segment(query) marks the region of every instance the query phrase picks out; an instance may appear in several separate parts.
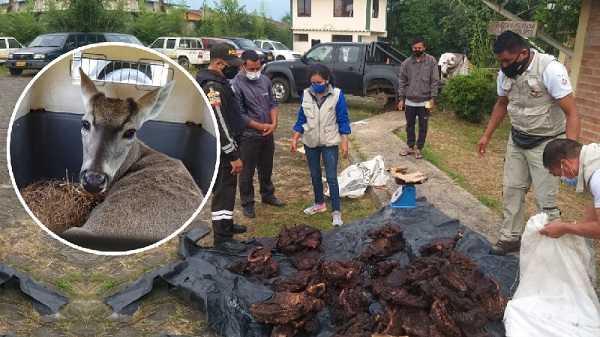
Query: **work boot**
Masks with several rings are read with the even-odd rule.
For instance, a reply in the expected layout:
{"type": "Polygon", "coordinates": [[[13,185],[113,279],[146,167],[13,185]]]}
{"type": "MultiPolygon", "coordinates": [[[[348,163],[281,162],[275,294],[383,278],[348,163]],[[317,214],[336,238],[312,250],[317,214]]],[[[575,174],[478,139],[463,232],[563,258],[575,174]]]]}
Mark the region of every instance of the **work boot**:
{"type": "Polygon", "coordinates": [[[241,234],[246,232],[247,230],[247,226],[243,225],[233,224],[232,229],[231,227],[231,232],[235,234],[241,234]]]}
{"type": "Polygon", "coordinates": [[[509,241],[499,240],[490,248],[489,253],[493,255],[506,255],[507,253],[514,252],[518,252],[520,249],[521,242],[519,238],[518,240],[514,241],[509,241]]]}
{"type": "Polygon", "coordinates": [[[247,247],[245,246],[247,245],[242,242],[236,241],[235,239],[231,238],[227,239],[223,239],[221,240],[215,239],[214,244],[214,248],[217,249],[228,252],[235,253],[240,253],[245,251],[247,247]]]}
{"type": "Polygon", "coordinates": [[[255,215],[254,204],[251,203],[244,206],[243,207],[243,215],[249,218],[255,218],[256,214],[255,215]]]}
{"type": "Polygon", "coordinates": [[[286,202],[280,199],[278,199],[274,197],[266,199],[262,199],[262,203],[267,204],[272,206],[281,207],[286,205],[286,202]]]}

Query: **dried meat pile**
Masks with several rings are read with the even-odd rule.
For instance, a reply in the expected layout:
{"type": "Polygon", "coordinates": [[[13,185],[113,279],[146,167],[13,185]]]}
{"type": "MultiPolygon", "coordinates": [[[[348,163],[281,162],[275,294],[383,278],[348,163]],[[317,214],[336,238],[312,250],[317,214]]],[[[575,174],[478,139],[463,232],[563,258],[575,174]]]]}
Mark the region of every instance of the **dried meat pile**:
{"type": "MultiPolygon", "coordinates": [[[[274,268],[248,267],[250,260],[260,262],[255,266],[260,266],[272,250],[286,254],[298,270],[288,277],[275,279],[272,284],[276,292],[274,297],[266,301],[252,305],[250,311],[256,321],[275,325],[271,336],[288,337],[302,333],[315,334],[320,328],[317,315],[325,306],[329,307],[329,317],[334,337],[369,337],[373,335],[402,336],[486,336],[482,327],[490,321],[501,322],[506,304],[496,282],[483,274],[467,255],[453,251],[457,242],[462,236],[461,232],[456,238],[436,240],[419,248],[421,257],[404,266],[398,260],[387,260],[390,256],[403,249],[405,244],[400,225],[388,224],[366,234],[363,240],[370,242],[355,260],[337,260],[324,262],[324,249],[321,243],[321,233],[308,225],[300,225],[288,228],[284,226],[278,236],[266,246],[250,252],[241,274],[252,276],[249,270],[274,268]]],[[[263,280],[273,276],[262,273],[263,280]]]]}
{"type": "Polygon", "coordinates": [[[369,285],[374,295],[383,305],[384,311],[375,317],[375,332],[390,335],[433,336],[487,336],[482,327],[490,321],[498,322],[502,320],[506,302],[499,290],[498,284],[492,279],[485,276],[470,259],[466,254],[453,252],[456,242],[461,236],[460,232],[456,239],[440,239],[420,247],[421,257],[404,266],[390,261],[380,263],[371,277],[369,285]]]}
{"type": "Polygon", "coordinates": [[[20,194],[30,210],[31,210],[39,221],[52,231],[58,234],[69,228],[82,226],[92,209],[104,200],[105,193],[97,194],[93,194],[86,191],[79,184],[60,180],[39,180],[20,190],[20,194]]]}

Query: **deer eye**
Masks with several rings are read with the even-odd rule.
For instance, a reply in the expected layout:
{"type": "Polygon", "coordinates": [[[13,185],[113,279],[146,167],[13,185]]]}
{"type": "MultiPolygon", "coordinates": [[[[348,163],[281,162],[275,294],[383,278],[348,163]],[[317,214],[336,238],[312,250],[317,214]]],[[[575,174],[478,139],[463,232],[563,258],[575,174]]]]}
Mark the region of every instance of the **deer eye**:
{"type": "Polygon", "coordinates": [[[91,126],[89,122],[85,120],[83,120],[82,123],[82,127],[85,131],[89,131],[91,126]]]}
{"type": "Polygon", "coordinates": [[[126,131],[125,131],[123,135],[123,138],[128,139],[133,139],[133,138],[135,135],[136,130],[134,129],[130,129],[126,131]]]}

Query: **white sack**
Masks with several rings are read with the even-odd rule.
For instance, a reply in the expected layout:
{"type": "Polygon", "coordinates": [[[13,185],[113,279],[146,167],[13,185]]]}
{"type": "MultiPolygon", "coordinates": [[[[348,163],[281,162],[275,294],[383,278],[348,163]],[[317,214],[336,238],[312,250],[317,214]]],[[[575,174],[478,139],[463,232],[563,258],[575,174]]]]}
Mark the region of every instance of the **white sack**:
{"type": "Polygon", "coordinates": [[[504,319],[507,337],[521,337],[542,336],[546,337],[583,336],[600,337],[600,305],[589,277],[591,256],[583,237],[568,234],[556,239],[538,234],[548,220],[547,214],[541,213],[531,217],[527,223],[522,239],[520,254],[520,283],[512,299],[507,304],[504,319]]]}
{"type": "MultiPolygon", "coordinates": [[[[338,184],[340,192],[340,197],[347,197],[354,198],[361,197],[369,186],[382,186],[387,184],[388,177],[386,174],[384,161],[382,156],[378,155],[371,160],[352,165],[342,171],[338,176],[338,184]]],[[[329,196],[329,190],[327,187],[324,192],[325,195],[329,196]]]]}

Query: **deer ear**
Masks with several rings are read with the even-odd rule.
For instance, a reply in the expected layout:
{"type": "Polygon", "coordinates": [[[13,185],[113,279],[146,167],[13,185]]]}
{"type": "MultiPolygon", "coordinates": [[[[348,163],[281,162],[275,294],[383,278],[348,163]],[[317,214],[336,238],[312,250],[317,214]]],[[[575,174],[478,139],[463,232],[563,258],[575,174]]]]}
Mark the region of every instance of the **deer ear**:
{"type": "Polygon", "coordinates": [[[81,67],[78,68],[81,80],[81,90],[84,106],[85,104],[86,111],[90,111],[90,105],[91,105],[90,101],[93,96],[100,92],[96,86],[90,78],[84,72],[81,67]]]}
{"type": "Polygon", "coordinates": [[[138,118],[140,125],[146,121],[155,118],[163,109],[167,102],[176,80],[172,80],[163,87],[162,88],[158,88],[148,93],[136,100],[139,109],[139,113],[138,118]]]}

